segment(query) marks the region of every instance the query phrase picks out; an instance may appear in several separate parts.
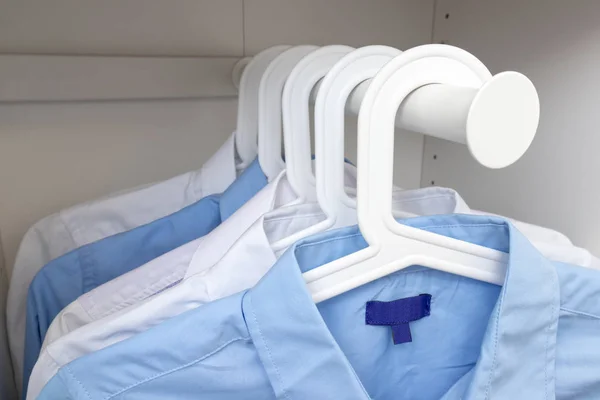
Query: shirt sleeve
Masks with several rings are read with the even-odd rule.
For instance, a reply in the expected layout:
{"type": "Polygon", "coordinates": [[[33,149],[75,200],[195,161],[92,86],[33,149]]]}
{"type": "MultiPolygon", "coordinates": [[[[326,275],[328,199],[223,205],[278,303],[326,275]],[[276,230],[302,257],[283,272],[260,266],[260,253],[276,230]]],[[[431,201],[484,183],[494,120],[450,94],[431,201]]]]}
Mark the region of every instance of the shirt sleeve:
{"type": "Polygon", "coordinates": [[[26,399],[30,399],[32,400],[37,399],[43,389],[54,376],[58,374],[60,367],[51,355],[49,351],[44,349],[41,353],[35,365],[31,374],[28,386],[26,399]]]}
{"type": "Polygon", "coordinates": [[[76,293],[82,292],[82,274],[78,252],[74,251],[52,261],[39,272],[33,280],[30,286],[27,298],[27,304],[25,338],[25,346],[23,354],[23,393],[26,393],[29,377],[41,350],[47,329],[56,315],[72,297],[76,297],[76,293]]]}
{"type": "Polygon", "coordinates": [[[28,230],[22,240],[14,263],[8,292],[6,308],[7,330],[13,366],[17,388],[21,390],[22,382],[23,354],[24,354],[26,315],[28,289],[32,281],[41,268],[51,260],[72,250],[75,246],[74,240],[58,214],[56,214],[45,218],[37,223],[28,230]]]}

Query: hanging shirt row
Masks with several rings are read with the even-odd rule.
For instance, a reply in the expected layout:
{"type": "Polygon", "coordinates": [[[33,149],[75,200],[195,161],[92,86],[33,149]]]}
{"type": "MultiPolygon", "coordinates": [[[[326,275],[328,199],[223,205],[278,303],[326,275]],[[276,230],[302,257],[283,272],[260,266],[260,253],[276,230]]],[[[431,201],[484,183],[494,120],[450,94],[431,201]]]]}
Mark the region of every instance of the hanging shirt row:
{"type": "MultiPolygon", "coordinates": [[[[405,190],[392,186],[394,126],[411,117],[408,94],[416,92],[425,108],[428,94],[418,89],[435,83],[445,90],[468,87],[478,92],[462,130],[473,156],[484,165],[502,168],[520,158],[534,138],[540,111],[536,91],[527,78],[517,73],[490,74],[483,64],[462,49],[444,45],[425,45],[404,52],[387,46],[276,46],[259,53],[244,69],[240,84],[237,130],[201,169],[64,210],[37,222],[24,236],[14,265],[7,306],[7,328],[16,384],[22,398],[31,399],[503,399],[600,399],[600,384],[594,365],[600,362],[600,262],[585,249],[577,247],[561,232],[470,208],[455,189],[439,187],[405,190]],[[344,114],[351,97],[360,102],[358,133],[358,167],[344,157],[344,114]],[[314,121],[315,155],[311,155],[309,105],[312,88],[317,87],[314,121]],[[397,117],[398,105],[406,103],[404,115],[397,117]],[[517,97],[519,110],[510,109],[517,97]],[[499,85],[512,90],[493,91],[499,85]]],[[[444,124],[423,122],[423,131],[444,129],[444,124]]]]}

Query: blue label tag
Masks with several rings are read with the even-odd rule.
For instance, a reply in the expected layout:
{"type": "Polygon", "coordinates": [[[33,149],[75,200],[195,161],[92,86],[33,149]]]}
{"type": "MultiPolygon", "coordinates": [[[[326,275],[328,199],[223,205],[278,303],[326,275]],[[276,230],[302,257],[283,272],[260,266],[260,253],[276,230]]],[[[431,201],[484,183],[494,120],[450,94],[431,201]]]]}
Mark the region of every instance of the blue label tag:
{"type": "Polygon", "coordinates": [[[391,302],[373,301],[366,302],[366,314],[365,319],[367,325],[382,326],[390,326],[392,329],[392,333],[394,344],[408,343],[412,341],[409,323],[430,315],[431,301],[431,295],[427,294],[421,294],[418,296],[400,299],[391,302]]]}

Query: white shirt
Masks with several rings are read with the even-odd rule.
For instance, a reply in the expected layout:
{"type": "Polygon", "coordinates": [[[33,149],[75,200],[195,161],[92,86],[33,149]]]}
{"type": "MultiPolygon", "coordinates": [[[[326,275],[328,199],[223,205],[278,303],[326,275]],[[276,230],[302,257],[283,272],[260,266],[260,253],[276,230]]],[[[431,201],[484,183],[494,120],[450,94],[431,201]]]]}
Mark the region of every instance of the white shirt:
{"type": "MultiPolygon", "coordinates": [[[[96,309],[90,314],[85,310],[106,292],[100,287],[86,295],[87,299],[72,308],[60,319],[55,319],[47,334],[43,349],[33,370],[29,384],[28,398],[33,399],[60,367],[81,356],[126,339],[180,313],[253,286],[276,261],[277,256],[271,248],[271,243],[320,222],[326,218],[316,203],[283,207],[264,215],[268,210],[288,202],[291,190],[283,173],[272,182],[222,224],[206,236],[180,247],[117,279],[120,283],[111,287],[113,299],[124,299],[122,303],[111,309],[96,309]],[[135,273],[144,283],[137,285],[133,273],[142,269],[145,273],[135,273]],[[69,331],[75,327],[81,327],[75,331],[69,331]],[[103,319],[93,321],[98,316],[103,319]]],[[[442,188],[428,188],[409,191],[394,191],[394,210],[403,210],[412,214],[440,214],[469,212],[468,208],[454,190],[442,188]]]]}
{"type": "Polygon", "coordinates": [[[39,270],[50,261],[86,244],[138,227],[173,213],[195,202],[208,195],[222,192],[236,179],[236,164],[233,133],[216,153],[198,170],[186,173],[162,182],[139,187],[75,206],[44,218],[32,226],[25,234],[18,251],[12,273],[7,300],[7,328],[14,371],[18,390],[22,388],[22,370],[24,349],[26,302],[29,285],[39,270]]]}

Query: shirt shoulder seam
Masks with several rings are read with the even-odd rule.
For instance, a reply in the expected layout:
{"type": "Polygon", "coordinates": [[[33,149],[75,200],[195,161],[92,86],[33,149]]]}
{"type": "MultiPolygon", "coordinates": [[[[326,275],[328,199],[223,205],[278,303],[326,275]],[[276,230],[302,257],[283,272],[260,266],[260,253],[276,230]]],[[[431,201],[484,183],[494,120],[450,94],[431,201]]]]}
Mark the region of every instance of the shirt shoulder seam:
{"type": "Polygon", "coordinates": [[[72,242],[75,247],[74,248],[78,247],[79,245],[75,237],[75,231],[79,229],[78,227],[73,227],[73,230],[71,229],[72,227],[68,225],[64,218],[64,214],[65,210],[57,212],[58,219],[64,228],[72,242]]]}
{"type": "Polygon", "coordinates": [[[249,300],[252,305],[252,316],[255,324],[259,333],[262,344],[265,348],[268,355],[269,361],[273,366],[278,379],[280,382],[282,387],[281,392],[284,398],[290,399],[289,395],[287,391],[287,387],[285,383],[278,365],[273,358],[272,352],[265,338],[257,318],[251,295],[250,294],[249,300]]]}
{"type": "Polygon", "coordinates": [[[582,311],[575,310],[563,307],[560,307],[560,310],[567,313],[575,315],[580,316],[588,317],[600,320],[600,315],[597,315],[590,313],[582,311]]]}
{"type": "Polygon", "coordinates": [[[250,337],[241,336],[232,339],[224,343],[210,352],[203,355],[185,364],[176,367],[166,371],[161,372],[149,377],[145,378],[126,387],[118,391],[106,398],[106,400],[109,400],[126,392],[134,388],[143,384],[159,378],[185,368],[189,367],[215,354],[231,344],[238,341],[249,341],[250,337]]]}
{"type": "MultiPolygon", "coordinates": [[[[65,369],[70,376],[78,385],[83,391],[88,399],[92,400],[92,397],[90,393],[85,386],[75,375],[69,366],[67,366],[69,365],[65,366],[65,369]]],[[[63,379],[61,376],[61,380],[65,381],[63,379]]],[[[67,387],[68,389],[68,385],[67,383],[67,387]]]]}
{"type": "Polygon", "coordinates": [[[83,295],[96,286],[95,283],[96,281],[95,262],[93,259],[93,253],[92,248],[90,243],[90,245],[79,247],[81,248],[76,249],[79,263],[79,268],[81,272],[81,293],[77,294],[77,298],[81,295],[83,295]]]}

